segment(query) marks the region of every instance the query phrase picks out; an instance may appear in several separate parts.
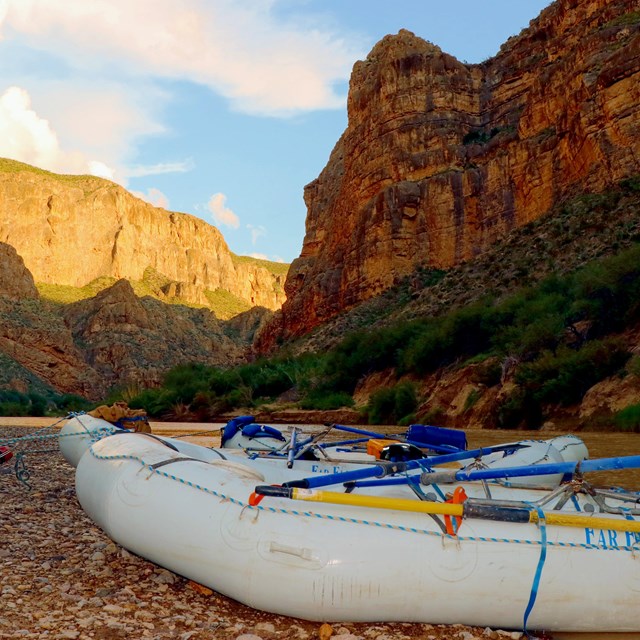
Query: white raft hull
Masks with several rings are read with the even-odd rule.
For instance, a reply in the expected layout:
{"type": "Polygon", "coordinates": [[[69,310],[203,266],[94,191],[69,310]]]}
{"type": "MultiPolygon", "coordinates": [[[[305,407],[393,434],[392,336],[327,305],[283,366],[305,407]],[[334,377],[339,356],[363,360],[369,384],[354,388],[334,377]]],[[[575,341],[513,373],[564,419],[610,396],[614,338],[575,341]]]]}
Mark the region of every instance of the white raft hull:
{"type": "MultiPolygon", "coordinates": [[[[423,514],[323,504],[308,505],[269,497],[256,508],[247,504],[255,485],[275,481],[265,470],[239,461],[177,461],[153,468],[157,464],[185,456],[140,433],[124,437],[110,437],[94,443],[77,467],[76,491],[84,511],[114,540],[136,554],[259,610],[316,621],[397,621],[521,628],[541,555],[541,531],[536,525],[463,520],[458,538],[443,535],[433,519],[423,514]]],[[[577,631],[640,631],[640,554],[630,548],[636,543],[633,534],[548,525],[546,553],[535,604],[527,622],[530,629],[577,631]]],[[[510,489],[510,498],[539,497],[534,491],[510,489]]]]}

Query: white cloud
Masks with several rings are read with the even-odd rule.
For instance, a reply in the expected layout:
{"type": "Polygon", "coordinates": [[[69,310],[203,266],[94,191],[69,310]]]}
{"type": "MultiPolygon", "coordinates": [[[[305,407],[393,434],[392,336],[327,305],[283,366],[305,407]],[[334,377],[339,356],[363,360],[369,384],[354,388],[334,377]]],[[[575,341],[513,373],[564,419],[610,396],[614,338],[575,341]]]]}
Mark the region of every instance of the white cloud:
{"type": "Polygon", "coordinates": [[[165,163],[160,163],[153,165],[138,165],[127,168],[127,177],[143,177],[151,175],[155,175],[169,173],[184,173],[190,171],[195,167],[194,162],[190,159],[181,162],[165,163]]]}
{"type": "MultiPolygon", "coordinates": [[[[186,163],[159,163],[153,168],[136,166],[130,169],[128,159],[135,156],[137,145],[143,137],[165,132],[164,128],[154,116],[154,109],[168,99],[164,94],[146,85],[132,88],[117,81],[82,78],[38,81],[33,78],[28,78],[30,93],[39,113],[46,113],[47,119],[55,129],[61,148],[78,152],[85,157],[109,167],[110,175],[100,174],[126,186],[130,177],[153,174],[155,169],[164,172],[188,167],[186,163]]],[[[70,171],[65,166],[60,169],[70,171]]]]}
{"type": "Polygon", "coordinates": [[[88,87],[80,88],[74,84],[46,83],[35,88],[35,96],[23,87],[11,86],[0,95],[0,156],[14,159],[55,172],[77,174],[87,173],[115,181],[126,186],[129,178],[176,172],[188,172],[195,166],[191,159],[175,162],[127,166],[124,160],[134,153],[134,145],[138,137],[164,130],[133,103],[128,103],[125,88],[115,86],[104,86],[99,89],[88,87]],[[36,100],[48,110],[49,118],[42,117],[33,104],[36,100]]]}
{"type": "Polygon", "coordinates": [[[258,238],[268,235],[265,227],[261,225],[257,225],[247,224],[247,229],[249,229],[251,233],[252,244],[256,245],[258,238]]]}
{"type": "Polygon", "coordinates": [[[215,193],[209,200],[207,206],[213,217],[214,222],[219,225],[223,225],[236,229],[240,226],[240,219],[232,210],[226,207],[226,196],[222,193],[215,193]]]}
{"type": "Polygon", "coordinates": [[[110,180],[114,180],[114,173],[112,169],[103,163],[99,161],[89,161],[89,171],[92,175],[110,180]]]}
{"type": "Polygon", "coordinates": [[[169,199],[163,192],[156,188],[150,187],[146,193],[138,191],[130,191],[133,195],[157,207],[168,209],[169,207],[169,199]]]}
{"type": "Polygon", "coordinates": [[[19,38],[62,59],[72,68],[117,69],[124,75],[186,80],[204,85],[229,99],[236,109],[251,113],[279,115],[314,109],[342,107],[345,98],[334,90],[335,83],[347,79],[354,60],[363,56],[360,45],[353,46],[328,29],[278,18],[275,12],[277,0],[256,1],[246,4],[231,0],[66,0],[4,0],[6,12],[2,26],[5,38],[19,38]]]}
{"type": "Polygon", "coordinates": [[[93,163],[81,152],[66,152],[61,149],[58,137],[48,120],[43,118],[33,109],[29,93],[22,88],[14,86],[8,88],[0,97],[0,156],[11,158],[52,171],[72,173],[89,173],[93,169],[103,174],[111,170],[103,163],[93,163]]]}
{"type": "Polygon", "coordinates": [[[29,94],[19,87],[9,87],[0,98],[0,154],[26,162],[50,167],[55,163],[60,152],[57,136],[47,121],[39,117],[31,107],[31,100],[29,94]]]}

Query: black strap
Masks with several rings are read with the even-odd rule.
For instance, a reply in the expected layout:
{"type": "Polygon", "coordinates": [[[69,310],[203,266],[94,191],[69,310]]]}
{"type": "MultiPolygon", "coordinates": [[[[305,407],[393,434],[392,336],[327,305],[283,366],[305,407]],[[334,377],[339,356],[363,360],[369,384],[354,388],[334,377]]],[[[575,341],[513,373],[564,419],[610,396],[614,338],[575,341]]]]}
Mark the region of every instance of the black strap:
{"type": "Polygon", "coordinates": [[[179,452],[179,450],[172,444],[164,440],[153,434],[144,432],[120,431],[116,431],[113,435],[137,435],[149,437],[171,449],[174,451],[179,452]]]}
{"type": "Polygon", "coordinates": [[[177,462],[187,461],[204,462],[205,464],[209,464],[204,461],[189,457],[179,457],[175,458],[168,459],[148,466],[155,470],[160,467],[177,462]]]}

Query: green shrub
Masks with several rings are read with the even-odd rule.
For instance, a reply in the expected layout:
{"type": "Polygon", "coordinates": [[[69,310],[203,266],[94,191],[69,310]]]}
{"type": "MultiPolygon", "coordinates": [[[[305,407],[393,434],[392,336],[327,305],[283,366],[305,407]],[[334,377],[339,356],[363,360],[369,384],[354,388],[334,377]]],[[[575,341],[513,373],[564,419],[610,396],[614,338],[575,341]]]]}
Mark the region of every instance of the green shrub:
{"type": "Polygon", "coordinates": [[[499,407],[497,412],[496,425],[498,429],[517,429],[521,428],[532,429],[536,429],[540,427],[542,423],[542,412],[540,404],[532,395],[529,391],[523,388],[516,388],[502,403],[499,407]]]}
{"type": "Polygon", "coordinates": [[[495,329],[496,314],[490,305],[490,301],[486,300],[457,310],[443,317],[432,319],[422,324],[419,331],[403,348],[399,358],[401,372],[413,372],[423,375],[430,373],[464,356],[469,357],[488,350],[491,344],[491,339],[495,329]]]}
{"type": "Polygon", "coordinates": [[[265,397],[274,398],[293,387],[294,383],[291,375],[287,370],[287,366],[282,363],[262,361],[262,362],[240,367],[237,372],[240,377],[246,386],[251,388],[255,397],[265,397]]]}
{"type": "Polygon", "coordinates": [[[62,411],[66,413],[88,411],[96,405],[89,402],[83,397],[73,394],[63,394],[56,402],[57,407],[62,411]]]}
{"type": "Polygon", "coordinates": [[[333,410],[345,407],[352,407],[354,404],[353,398],[349,394],[342,392],[336,392],[332,393],[319,393],[310,395],[304,398],[300,404],[301,408],[307,410],[313,409],[318,410],[333,410]]]}
{"type": "Polygon", "coordinates": [[[410,340],[422,330],[424,322],[413,322],[367,332],[362,331],[351,334],[329,353],[323,363],[322,375],[324,379],[323,384],[328,389],[352,394],[359,379],[373,372],[398,366],[399,355],[410,340]]]}
{"type": "Polygon", "coordinates": [[[538,287],[525,289],[509,297],[495,309],[495,329],[491,341],[493,348],[503,354],[514,355],[527,359],[545,349],[555,349],[562,339],[569,316],[572,302],[568,282],[553,275],[541,283],[538,287]]]}
{"type": "Polygon", "coordinates": [[[417,417],[415,413],[410,413],[405,416],[397,421],[398,426],[409,426],[417,422],[417,417]]]}
{"type": "Polygon", "coordinates": [[[212,368],[200,363],[191,363],[189,364],[179,365],[171,369],[164,377],[164,387],[172,393],[174,403],[180,402],[188,404],[199,391],[207,390],[212,368]]]}
{"type": "Polygon", "coordinates": [[[477,403],[481,396],[481,393],[476,389],[472,389],[465,400],[463,411],[466,412],[470,410],[477,403]]]}
{"type": "Polygon", "coordinates": [[[626,191],[632,193],[636,192],[640,192],[640,176],[634,176],[627,179],[622,180],[620,184],[621,188],[626,191]]]}
{"type": "Polygon", "coordinates": [[[640,404],[636,404],[627,407],[617,413],[614,417],[614,421],[619,430],[623,431],[640,432],[640,404]]]}
{"type": "Polygon", "coordinates": [[[575,301],[573,310],[574,316],[579,319],[585,318],[593,322],[592,331],[594,335],[602,336],[612,332],[622,330],[630,322],[640,318],[640,306],[638,302],[640,298],[640,244],[635,246],[612,257],[589,264],[575,275],[575,301]]]}
{"type": "Polygon", "coordinates": [[[611,339],[590,342],[577,351],[564,346],[555,353],[547,351],[534,361],[520,366],[514,378],[538,401],[544,403],[558,403],[566,406],[580,401],[588,389],[601,380],[613,374],[623,367],[630,356],[621,340],[611,339]]]}
{"type": "Polygon", "coordinates": [[[627,372],[640,378],[640,356],[634,354],[629,361],[626,366],[627,372]]]}
{"type": "Polygon", "coordinates": [[[368,420],[369,424],[395,424],[397,420],[395,410],[396,404],[395,388],[384,388],[373,393],[370,398],[367,409],[368,413],[368,420]]]}
{"type": "Polygon", "coordinates": [[[471,375],[471,381],[477,384],[481,384],[487,387],[491,387],[500,383],[502,375],[502,367],[499,361],[495,358],[488,358],[479,363],[471,375]]]}
{"type": "Polygon", "coordinates": [[[414,385],[408,382],[403,382],[393,387],[381,389],[373,393],[370,398],[367,409],[368,417],[369,424],[395,424],[411,414],[413,414],[417,406],[417,400],[414,385]]]}
{"type": "Polygon", "coordinates": [[[421,419],[421,421],[427,424],[437,424],[443,420],[446,413],[444,409],[437,405],[430,408],[427,412],[421,419]]]}
{"type": "Polygon", "coordinates": [[[175,404],[173,395],[166,389],[162,388],[158,389],[144,389],[136,396],[131,399],[129,406],[133,409],[143,409],[152,417],[161,417],[170,413],[173,405],[175,404]]]}

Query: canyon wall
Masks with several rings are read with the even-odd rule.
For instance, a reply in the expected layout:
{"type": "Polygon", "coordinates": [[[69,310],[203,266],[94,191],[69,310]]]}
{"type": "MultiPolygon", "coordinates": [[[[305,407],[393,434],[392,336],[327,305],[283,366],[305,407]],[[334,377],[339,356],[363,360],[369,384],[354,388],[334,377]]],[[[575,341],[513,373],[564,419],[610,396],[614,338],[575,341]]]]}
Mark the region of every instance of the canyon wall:
{"type": "Polygon", "coordinates": [[[473,258],[508,231],[542,216],[555,204],[577,192],[597,192],[640,170],[640,14],[636,0],[559,0],[545,10],[519,36],[508,39],[496,56],[478,65],[465,64],[405,30],[381,40],[364,61],[357,62],[352,73],[348,101],[348,125],[320,176],[304,189],[307,208],[306,233],[300,257],[291,265],[285,287],[287,301],[262,336],[257,348],[268,349],[279,339],[293,338],[386,289],[419,266],[447,268],[473,258]]]}
{"type": "Polygon", "coordinates": [[[283,284],[284,276],[276,275],[256,262],[234,260],[219,230],[193,215],[165,211],[140,200],[116,184],[96,177],[58,175],[4,159],[0,168],[0,241],[14,247],[37,282],[81,287],[100,277],[107,276],[119,279],[142,280],[146,269],[150,268],[173,283],[171,293],[189,302],[206,304],[205,291],[225,290],[251,305],[277,310],[284,300],[283,284]]]}
{"type": "MultiPolygon", "coordinates": [[[[150,297],[138,298],[127,280],[123,279],[91,298],[66,305],[56,305],[40,298],[33,277],[13,247],[0,242],[0,383],[0,389],[12,389],[23,392],[53,388],[60,393],[71,393],[97,400],[104,398],[109,389],[115,386],[145,387],[159,385],[167,371],[180,364],[198,362],[212,366],[233,366],[245,361],[245,351],[251,338],[251,325],[243,332],[235,326],[243,319],[240,315],[232,322],[234,338],[227,336],[227,324],[217,319],[210,310],[167,304],[150,297]]],[[[255,307],[251,313],[253,330],[267,310],[255,307]]]]}

